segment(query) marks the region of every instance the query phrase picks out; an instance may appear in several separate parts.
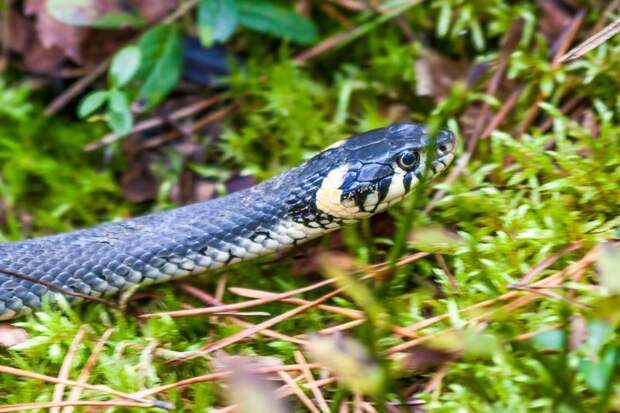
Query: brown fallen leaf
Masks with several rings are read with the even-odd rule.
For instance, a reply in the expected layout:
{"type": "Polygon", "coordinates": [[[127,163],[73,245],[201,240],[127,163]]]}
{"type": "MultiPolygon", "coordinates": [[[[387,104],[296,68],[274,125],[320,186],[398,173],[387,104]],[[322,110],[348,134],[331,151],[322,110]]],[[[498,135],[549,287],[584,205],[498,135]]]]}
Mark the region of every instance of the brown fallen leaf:
{"type": "Polygon", "coordinates": [[[131,42],[136,36],[135,32],[131,30],[115,30],[111,29],[107,30],[101,29],[99,30],[92,30],[84,41],[81,48],[82,65],[86,67],[95,67],[107,58],[112,55],[123,46],[131,42]]]}
{"type": "Polygon", "coordinates": [[[133,2],[140,13],[148,23],[153,23],[161,20],[171,13],[177,7],[177,0],[160,0],[156,1],[148,0],[133,0],[133,2]]]}
{"type": "Polygon", "coordinates": [[[570,351],[575,351],[587,340],[588,334],[588,329],[587,322],[582,315],[578,313],[571,317],[570,328],[569,345],[570,351]]]}
{"type": "Polygon", "coordinates": [[[419,96],[430,96],[437,102],[443,100],[448,94],[456,82],[464,82],[467,77],[467,71],[471,64],[465,60],[457,61],[429,49],[425,49],[420,57],[415,63],[415,70],[417,79],[416,86],[416,94],[419,96]]]}
{"type": "Polygon", "coordinates": [[[61,50],[55,47],[47,48],[42,45],[38,38],[34,38],[31,44],[27,50],[23,55],[23,61],[25,69],[32,73],[41,74],[52,74],[58,71],[65,60],[65,58],[61,50]]]}
{"type": "Polygon", "coordinates": [[[352,390],[365,394],[375,394],[382,389],[385,382],[385,373],[378,361],[373,357],[365,346],[355,339],[338,334],[328,336],[311,336],[306,348],[313,359],[327,368],[344,384],[352,390]]]}
{"type": "Polygon", "coordinates": [[[57,48],[61,51],[63,55],[71,59],[77,63],[81,63],[81,47],[82,43],[88,34],[89,30],[82,27],[68,25],[60,22],[54,18],[48,13],[46,5],[46,0],[27,0],[24,4],[24,13],[29,16],[34,16],[36,20],[36,28],[39,40],[45,49],[57,48]]]}
{"type": "Polygon", "coordinates": [[[6,324],[0,323],[0,347],[8,348],[21,343],[25,342],[29,337],[25,330],[14,326],[10,324],[6,324]]]}
{"type": "Polygon", "coordinates": [[[124,174],[121,181],[122,191],[125,198],[130,201],[137,203],[155,199],[159,186],[156,178],[149,169],[148,162],[141,160],[136,160],[133,164],[124,174]]]}
{"type": "Polygon", "coordinates": [[[231,373],[227,379],[229,386],[228,386],[230,401],[237,407],[235,410],[241,413],[285,413],[289,411],[286,405],[276,396],[275,392],[276,388],[265,376],[254,373],[257,367],[265,366],[261,358],[252,359],[247,357],[232,357],[220,354],[216,359],[216,363],[220,368],[221,371],[226,371],[231,373]]]}
{"type": "Polygon", "coordinates": [[[9,24],[9,41],[8,46],[11,51],[18,53],[23,53],[26,51],[35,31],[33,23],[12,9],[8,20],[9,24]]]}
{"type": "Polygon", "coordinates": [[[215,184],[206,180],[202,179],[197,181],[194,186],[193,201],[196,202],[201,202],[206,201],[215,197],[217,193],[215,184]]]}
{"type": "Polygon", "coordinates": [[[449,352],[428,347],[421,345],[411,351],[406,353],[400,361],[399,365],[406,371],[419,373],[433,370],[447,362],[454,360],[459,357],[458,353],[449,352]]]}
{"type": "Polygon", "coordinates": [[[1,199],[0,200],[0,226],[2,226],[6,223],[5,222],[7,215],[7,206],[5,202],[1,199]]]}

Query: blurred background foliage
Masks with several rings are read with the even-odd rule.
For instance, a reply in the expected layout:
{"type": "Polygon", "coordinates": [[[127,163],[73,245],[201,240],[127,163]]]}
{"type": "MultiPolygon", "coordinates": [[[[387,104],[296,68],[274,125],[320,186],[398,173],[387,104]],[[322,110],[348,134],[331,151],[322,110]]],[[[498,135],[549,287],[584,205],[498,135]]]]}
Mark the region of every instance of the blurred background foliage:
{"type": "MultiPolygon", "coordinates": [[[[401,120],[450,126],[459,136],[459,156],[448,174],[389,212],[283,256],[245,263],[196,281],[201,289],[228,303],[246,300],[230,286],[274,292],[287,292],[327,277],[346,290],[326,303],[353,312],[367,320],[349,328],[345,337],[318,335],[305,346],[280,338],[256,336],[225,348],[226,352],[265,362],[296,363],[299,349],[340,379],[321,388],[331,410],[363,411],[562,412],[620,411],[619,353],[620,231],[620,37],[614,37],[575,61],[561,62],[563,53],[620,17],[620,2],[565,0],[514,1],[494,0],[285,1],[205,0],[125,1],[5,0],[1,8],[0,101],[0,238],[5,241],[59,232],[211,198],[249,186],[285,170],[346,136],[401,120]],[[355,275],[368,272],[365,266],[405,258],[405,262],[382,270],[381,277],[361,282],[355,275]]],[[[217,370],[218,358],[210,354],[183,364],[170,361],[244,329],[228,317],[136,318],[137,314],[203,305],[186,286],[167,285],[138,292],[124,312],[99,305],[48,309],[18,324],[28,336],[10,349],[0,349],[0,363],[56,377],[74,337],[84,324],[85,336],[73,357],[71,378],[76,378],[105,329],[114,328],[92,372],[91,380],[128,393],[217,370]]],[[[230,402],[220,384],[203,383],[161,395],[179,411],[205,411],[230,402]]],[[[277,324],[273,330],[305,340],[307,334],[352,321],[347,316],[315,307],[277,324]]],[[[52,400],[53,386],[0,373],[0,402],[17,403],[52,400]]],[[[285,407],[258,395],[254,411],[308,411],[307,405],[291,398],[285,407]]],[[[256,378],[236,375],[231,382],[241,389],[232,401],[256,396],[256,378]]],[[[274,317],[292,308],[279,300],[257,308],[274,317]]],[[[321,410],[315,391],[301,387],[321,410]]],[[[255,314],[246,321],[259,324],[267,317],[255,314]]],[[[114,411],[161,411],[118,407],[114,411]]],[[[320,297],[316,291],[302,295],[309,300],[320,297]]]]}

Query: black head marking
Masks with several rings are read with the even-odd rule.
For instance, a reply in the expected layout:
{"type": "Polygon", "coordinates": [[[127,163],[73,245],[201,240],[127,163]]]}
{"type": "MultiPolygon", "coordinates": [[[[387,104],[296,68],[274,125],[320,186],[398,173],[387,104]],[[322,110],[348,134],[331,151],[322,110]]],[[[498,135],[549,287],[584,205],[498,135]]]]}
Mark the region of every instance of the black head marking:
{"type": "Polygon", "coordinates": [[[383,209],[404,196],[418,181],[443,170],[453,157],[454,147],[454,135],[445,130],[440,131],[435,139],[430,137],[427,128],[421,125],[410,123],[398,123],[385,128],[376,129],[355,136],[319,154],[298,168],[297,181],[301,185],[288,196],[290,203],[289,211],[294,211],[299,221],[309,223],[313,220],[300,218],[307,215],[313,218],[321,214],[342,220],[354,220],[383,209]],[[299,201],[299,192],[309,193],[310,197],[303,200],[304,206],[299,201]]]}

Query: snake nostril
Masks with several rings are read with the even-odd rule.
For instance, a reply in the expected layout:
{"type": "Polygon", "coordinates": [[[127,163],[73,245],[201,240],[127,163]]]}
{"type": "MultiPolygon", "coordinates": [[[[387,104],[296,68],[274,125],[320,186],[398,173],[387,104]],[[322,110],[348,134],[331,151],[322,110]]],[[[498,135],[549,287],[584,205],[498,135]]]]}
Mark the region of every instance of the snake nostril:
{"type": "Polygon", "coordinates": [[[439,151],[443,153],[447,151],[447,146],[442,144],[438,146],[439,151]]]}

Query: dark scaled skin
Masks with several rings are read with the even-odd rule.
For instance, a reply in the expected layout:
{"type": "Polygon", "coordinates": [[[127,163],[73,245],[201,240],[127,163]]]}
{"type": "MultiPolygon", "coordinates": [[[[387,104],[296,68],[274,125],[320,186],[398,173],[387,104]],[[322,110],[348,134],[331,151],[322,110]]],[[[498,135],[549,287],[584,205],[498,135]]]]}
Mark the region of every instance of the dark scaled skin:
{"type": "Polygon", "coordinates": [[[44,299],[54,300],[55,295],[63,293],[68,300],[76,300],[76,296],[99,297],[125,291],[137,286],[179,278],[290,247],[338,228],[342,223],[352,221],[357,217],[336,216],[317,208],[316,195],[326,176],[337,167],[349,168],[342,184],[342,200],[356,196],[360,202],[372,192],[386,195],[395,171],[394,162],[404,150],[424,150],[429,145],[454,147],[454,137],[449,131],[441,131],[436,141],[428,138],[425,128],[419,125],[403,123],[357,135],[340,145],[320,153],[305,163],[254,187],[216,199],[114,223],[104,224],[88,229],[0,245],[0,320],[14,318],[40,308],[44,299]]]}

